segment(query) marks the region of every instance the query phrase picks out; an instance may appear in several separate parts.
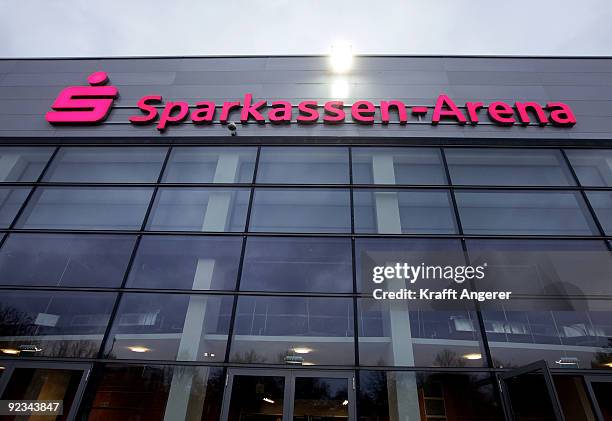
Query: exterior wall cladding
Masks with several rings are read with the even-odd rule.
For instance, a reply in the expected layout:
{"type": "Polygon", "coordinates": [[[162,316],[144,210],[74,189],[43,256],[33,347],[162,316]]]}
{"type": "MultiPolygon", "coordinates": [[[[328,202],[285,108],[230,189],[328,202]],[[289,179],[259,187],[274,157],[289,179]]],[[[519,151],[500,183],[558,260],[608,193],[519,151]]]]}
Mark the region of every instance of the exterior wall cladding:
{"type": "Polygon", "coordinates": [[[571,58],[358,56],[347,75],[332,75],[327,56],[259,56],[251,57],[0,60],[0,399],[63,399],[66,420],[347,421],[489,421],[509,420],[612,421],[612,75],[612,58],[571,58]],[[153,124],[132,126],[127,117],[141,114],[135,103],[145,95],[162,95],[164,102],[241,101],[250,92],[256,100],[323,103],[339,99],[331,93],[340,79],[349,86],[343,102],[399,100],[410,106],[429,106],[423,122],[410,115],[408,124],[380,124],[359,125],[349,119],[341,124],[239,124],[237,137],[218,121],[201,127],[186,121],[159,133],[153,124]],[[488,264],[487,279],[495,290],[513,290],[516,299],[501,303],[467,301],[446,306],[438,302],[380,301],[371,297],[371,267],[399,251],[418,262],[446,265],[488,264]],[[461,107],[467,102],[565,102],[578,120],[574,127],[498,126],[482,119],[480,125],[430,124],[433,104],[442,92],[461,107]],[[120,93],[106,122],[92,126],[51,126],[44,117],[64,87],[87,85],[87,75],[103,70],[120,93]]]}
{"type": "MultiPolygon", "coordinates": [[[[217,102],[239,100],[249,91],[258,99],[290,101],[293,105],[303,100],[331,101],[332,82],[338,78],[330,73],[328,59],[324,57],[250,57],[246,58],[167,58],[36,60],[0,60],[0,137],[124,137],[152,136],[159,137],[152,126],[134,127],[127,122],[127,117],[135,113],[135,103],[142,96],[156,93],[169,100],[209,100],[217,102]],[[109,124],[87,128],[52,127],[42,117],[59,92],[64,86],[85,84],[87,75],[98,70],[108,71],[112,84],[119,88],[120,96],[109,119],[109,124]]],[[[253,124],[240,128],[240,136],[286,136],[444,138],[556,139],[612,139],[612,59],[537,58],[417,57],[357,57],[351,72],[345,78],[349,84],[349,95],[345,100],[346,104],[361,99],[374,101],[400,99],[408,104],[433,105],[439,93],[447,93],[458,105],[468,101],[537,101],[563,101],[571,105],[579,122],[570,130],[561,128],[473,126],[414,124],[365,127],[354,124],[342,124],[334,127],[319,125],[301,126],[294,124],[281,127],[253,124]]],[[[228,132],[224,126],[200,127],[189,123],[167,129],[166,137],[187,136],[209,137],[227,136],[228,132]]]]}

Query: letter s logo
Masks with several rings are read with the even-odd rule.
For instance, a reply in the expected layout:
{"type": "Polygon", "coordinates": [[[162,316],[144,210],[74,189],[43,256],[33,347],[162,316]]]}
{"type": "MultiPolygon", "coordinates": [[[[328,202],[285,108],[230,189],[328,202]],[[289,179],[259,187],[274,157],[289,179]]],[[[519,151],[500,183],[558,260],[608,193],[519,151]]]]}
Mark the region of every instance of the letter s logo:
{"type": "Polygon", "coordinates": [[[116,87],[112,86],[99,86],[108,83],[108,75],[104,72],[94,72],[88,77],[88,81],[91,86],[74,86],[65,88],[58,96],[52,106],[53,111],[46,113],[46,120],[52,124],[95,124],[104,121],[107,117],[110,111],[114,101],[118,96],[118,91],[116,87]]]}

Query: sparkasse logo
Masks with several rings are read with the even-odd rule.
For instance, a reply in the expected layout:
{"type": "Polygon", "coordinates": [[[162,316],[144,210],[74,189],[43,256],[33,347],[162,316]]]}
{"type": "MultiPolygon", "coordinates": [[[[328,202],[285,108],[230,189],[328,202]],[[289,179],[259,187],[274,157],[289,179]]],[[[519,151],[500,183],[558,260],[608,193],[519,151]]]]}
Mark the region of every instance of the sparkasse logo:
{"type": "Polygon", "coordinates": [[[61,91],[51,108],[56,111],[51,111],[46,114],[46,120],[52,124],[95,124],[103,122],[107,117],[115,100],[118,96],[118,91],[116,87],[112,86],[104,86],[108,81],[108,75],[104,72],[101,71],[90,74],[87,80],[91,86],[74,86],[68,87],[61,91]]]}

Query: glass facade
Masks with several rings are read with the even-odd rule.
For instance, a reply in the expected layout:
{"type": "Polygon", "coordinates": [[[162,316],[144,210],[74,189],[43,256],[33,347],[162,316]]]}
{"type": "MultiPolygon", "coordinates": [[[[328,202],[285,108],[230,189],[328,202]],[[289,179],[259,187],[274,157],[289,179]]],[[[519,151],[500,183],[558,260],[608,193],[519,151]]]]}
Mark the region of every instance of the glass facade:
{"type": "MultiPolygon", "coordinates": [[[[0,366],[31,360],[94,365],[79,409],[83,419],[236,420],[246,417],[279,420],[293,410],[294,420],[331,417],[374,420],[500,420],[504,417],[495,375],[537,360],[546,360],[553,371],[559,394],[581,387],[571,380],[577,369],[600,373],[612,369],[612,155],[609,149],[316,146],[80,146],[0,147],[0,366]],[[450,308],[374,300],[363,278],[381,252],[447,264],[488,264],[488,277],[469,286],[477,291],[513,290],[518,299],[494,307],[472,301],[450,308]],[[338,371],[354,374],[354,387],[344,377],[333,377],[338,371]],[[313,414],[312,400],[326,403],[313,414]]],[[[606,382],[592,386],[600,395],[610,390],[606,382]]],[[[563,407],[568,415],[577,408],[563,407]]]]}

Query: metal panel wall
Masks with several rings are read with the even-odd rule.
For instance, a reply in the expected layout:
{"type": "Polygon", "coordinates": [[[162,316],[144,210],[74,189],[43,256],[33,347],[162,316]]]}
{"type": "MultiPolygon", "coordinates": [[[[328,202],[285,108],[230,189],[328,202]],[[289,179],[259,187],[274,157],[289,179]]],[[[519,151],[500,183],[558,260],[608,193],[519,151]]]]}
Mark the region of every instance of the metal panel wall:
{"type": "Polygon", "coordinates": [[[336,126],[299,126],[295,124],[284,126],[249,124],[239,128],[239,136],[294,136],[447,138],[548,139],[612,139],[612,58],[494,58],[472,57],[356,57],[353,71],[341,77],[329,73],[327,57],[158,58],[0,60],[0,136],[5,142],[20,137],[188,137],[228,136],[228,130],[221,125],[197,126],[186,124],[170,127],[164,135],[159,135],[153,125],[135,127],[127,123],[127,116],[139,113],[136,109],[115,108],[108,120],[111,124],[91,127],[53,127],[44,120],[44,114],[62,88],[71,85],[84,85],[88,74],[97,70],[108,71],[112,84],[119,88],[120,98],[115,102],[116,106],[135,106],[136,99],[148,94],[160,94],[167,100],[212,100],[218,102],[240,99],[245,92],[252,92],[256,98],[272,101],[282,99],[295,103],[307,99],[322,102],[332,99],[332,84],[339,79],[345,79],[349,85],[349,96],[344,99],[346,104],[362,98],[374,101],[398,99],[410,104],[433,105],[439,93],[446,93],[459,104],[465,101],[531,100],[543,103],[551,100],[568,102],[573,108],[579,122],[571,129],[528,127],[498,127],[493,125],[467,126],[448,125],[432,126],[428,124],[401,126],[396,124],[365,126],[348,123],[336,126]]]}

